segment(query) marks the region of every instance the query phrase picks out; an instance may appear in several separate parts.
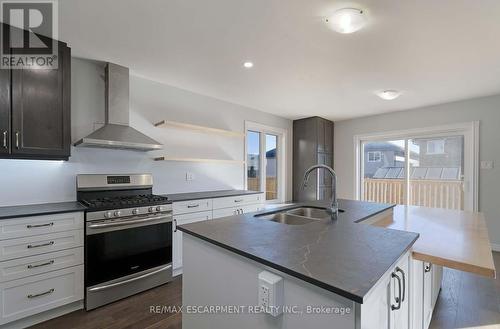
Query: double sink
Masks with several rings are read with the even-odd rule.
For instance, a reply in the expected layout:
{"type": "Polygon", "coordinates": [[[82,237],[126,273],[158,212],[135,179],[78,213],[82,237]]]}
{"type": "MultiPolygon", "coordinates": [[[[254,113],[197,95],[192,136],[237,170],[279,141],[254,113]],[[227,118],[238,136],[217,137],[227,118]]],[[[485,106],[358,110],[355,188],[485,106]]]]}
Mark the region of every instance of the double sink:
{"type": "MultiPolygon", "coordinates": [[[[292,225],[302,225],[310,223],[317,221],[330,219],[331,215],[326,208],[316,207],[299,207],[277,212],[266,213],[255,215],[255,217],[283,224],[292,225]]],[[[343,213],[344,210],[339,209],[339,213],[343,213]]]]}

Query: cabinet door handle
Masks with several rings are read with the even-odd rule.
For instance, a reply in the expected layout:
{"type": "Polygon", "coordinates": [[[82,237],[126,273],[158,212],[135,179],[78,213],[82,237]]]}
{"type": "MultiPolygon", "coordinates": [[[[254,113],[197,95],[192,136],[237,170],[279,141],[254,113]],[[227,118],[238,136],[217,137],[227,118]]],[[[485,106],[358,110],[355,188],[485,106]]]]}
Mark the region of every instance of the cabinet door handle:
{"type": "Polygon", "coordinates": [[[424,271],[425,273],[429,273],[430,272],[432,268],[432,264],[430,263],[426,264],[424,267],[424,271]]]}
{"type": "Polygon", "coordinates": [[[395,300],[397,304],[397,306],[391,304],[391,310],[399,310],[401,307],[401,294],[402,290],[401,283],[401,279],[397,274],[393,272],[391,275],[392,278],[396,278],[398,282],[398,296],[400,297],[396,297],[395,300]]]}
{"type": "Polygon", "coordinates": [[[403,302],[405,301],[406,289],[406,282],[405,273],[401,268],[397,267],[396,268],[396,272],[400,272],[402,275],[402,281],[403,289],[401,301],[403,302]]]}
{"type": "Polygon", "coordinates": [[[36,294],[31,294],[27,295],[27,298],[31,299],[34,298],[42,296],[53,293],[56,290],[53,288],[49,290],[48,291],[36,294]]]}
{"type": "Polygon", "coordinates": [[[3,148],[7,149],[8,148],[7,143],[7,133],[9,132],[5,131],[3,133],[3,148]]]}
{"type": "Polygon", "coordinates": [[[50,242],[42,244],[36,245],[31,245],[31,244],[26,247],[29,249],[36,248],[40,247],[49,246],[54,244],[54,241],[50,241],[50,242]]]}
{"type": "Polygon", "coordinates": [[[235,199],[234,202],[237,203],[242,202],[245,200],[243,199],[235,199]]]}
{"type": "Polygon", "coordinates": [[[174,225],[174,232],[177,232],[177,220],[175,219],[173,219],[174,225]]]}
{"type": "Polygon", "coordinates": [[[32,265],[32,264],[27,265],[27,268],[30,269],[36,268],[39,267],[46,266],[54,264],[54,262],[56,261],[52,260],[51,261],[44,263],[32,265]]]}
{"type": "Polygon", "coordinates": [[[187,205],[187,208],[196,208],[200,206],[199,204],[196,204],[192,205],[187,205]]]}
{"type": "Polygon", "coordinates": [[[19,133],[20,132],[16,131],[15,136],[15,143],[16,149],[19,149],[19,133]]]}
{"type": "Polygon", "coordinates": [[[55,225],[54,224],[53,222],[49,223],[43,224],[37,224],[33,225],[29,224],[25,226],[29,229],[34,228],[35,228],[51,226],[55,225]]]}

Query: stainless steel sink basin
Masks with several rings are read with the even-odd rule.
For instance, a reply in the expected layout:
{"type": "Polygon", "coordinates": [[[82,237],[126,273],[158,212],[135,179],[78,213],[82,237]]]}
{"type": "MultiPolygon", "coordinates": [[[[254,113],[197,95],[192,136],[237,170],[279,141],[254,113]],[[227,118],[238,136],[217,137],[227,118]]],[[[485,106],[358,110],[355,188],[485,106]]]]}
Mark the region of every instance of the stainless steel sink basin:
{"type": "Polygon", "coordinates": [[[299,208],[287,211],[286,213],[292,215],[309,218],[318,219],[322,219],[329,218],[330,214],[324,209],[307,207],[301,207],[303,208],[299,208]]]}
{"type": "MultiPolygon", "coordinates": [[[[325,208],[313,207],[301,207],[274,213],[262,214],[256,215],[256,217],[284,224],[291,225],[302,225],[310,223],[320,220],[330,219],[330,215],[325,208]]],[[[339,210],[339,212],[344,212],[343,210],[339,210]]]]}
{"type": "Polygon", "coordinates": [[[259,218],[283,224],[292,225],[302,225],[310,223],[319,220],[317,219],[309,218],[293,215],[288,214],[285,212],[280,212],[278,213],[266,215],[262,215],[256,216],[259,218]]]}

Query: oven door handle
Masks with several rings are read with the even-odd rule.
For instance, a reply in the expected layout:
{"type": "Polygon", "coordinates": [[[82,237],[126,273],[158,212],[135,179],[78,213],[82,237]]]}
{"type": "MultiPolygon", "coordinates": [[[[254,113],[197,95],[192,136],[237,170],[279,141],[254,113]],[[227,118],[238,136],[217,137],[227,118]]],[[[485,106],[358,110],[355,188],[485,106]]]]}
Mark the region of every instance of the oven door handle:
{"type": "Polygon", "coordinates": [[[89,228],[97,229],[102,228],[121,226],[146,223],[152,221],[153,221],[170,218],[172,217],[170,213],[169,215],[165,215],[153,217],[141,218],[142,219],[128,220],[122,221],[109,223],[93,224],[89,224],[88,227],[89,228]]]}
{"type": "Polygon", "coordinates": [[[90,292],[94,292],[103,290],[108,289],[119,286],[139,280],[143,279],[148,277],[169,269],[173,266],[170,264],[166,266],[151,272],[132,278],[118,282],[101,286],[94,287],[89,289],[88,291],[90,292]]]}

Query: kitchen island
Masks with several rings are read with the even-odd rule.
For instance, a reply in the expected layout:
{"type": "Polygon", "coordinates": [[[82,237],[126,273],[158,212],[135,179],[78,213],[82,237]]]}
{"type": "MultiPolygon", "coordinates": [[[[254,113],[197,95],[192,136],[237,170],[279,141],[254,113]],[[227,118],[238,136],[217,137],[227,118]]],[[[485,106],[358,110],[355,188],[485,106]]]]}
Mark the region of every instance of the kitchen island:
{"type": "MultiPolygon", "coordinates": [[[[239,306],[238,312],[230,312],[226,309],[184,312],[183,321],[186,328],[322,328],[326,327],[351,328],[428,328],[441,283],[442,265],[458,268],[490,276],[496,274],[491,260],[491,249],[484,246],[489,244],[483,216],[479,214],[416,207],[406,208],[399,206],[344,200],[340,200],[341,213],[336,221],[326,220],[314,220],[303,225],[288,225],[271,220],[261,213],[227,217],[214,221],[209,221],[180,226],[186,237],[183,244],[186,270],[183,279],[183,301],[185,306],[239,306]],[[441,240],[464,238],[464,242],[476,257],[463,257],[457,263],[457,249],[452,253],[432,249],[433,234],[447,219],[451,220],[462,219],[449,228],[439,230],[441,240]],[[281,312],[268,308],[258,313],[254,306],[262,306],[262,283],[258,278],[268,272],[283,282],[283,288],[277,290],[280,298],[267,300],[263,305],[283,306],[281,312]],[[426,230],[421,220],[431,221],[435,215],[434,229],[426,230]],[[478,265],[478,257],[484,260],[478,265]]],[[[281,213],[303,206],[328,207],[326,203],[315,202],[274,209],[272,213],[281,213]]]]}
{"type": "MultiPolygon", "coordinates": [[[[392,213],[392,205],[340,200],[341,212],[337,220],[315,220],[304,225],[288,225],[268,220],[254,214],[248,214],[179,226],[178,229],[186,233],[183,243],[184,263],[183,288],[183,303],[187,306],[240,306],[239,313],[225,312],[192,313],[184,311],[182,324],[187,328],[322,328],[333,325],[342,328],[380,328],[379,323],[392,321],[389,309],[379,307],[387,304],[387,288],[394,284],[392,276],[398,265],[405,273],[397,276],[408,283],[409,263],[409,251],[418,237],[416,233],[387,229],[357,223],[368,218],[392,213]],[[263,272],[270,272],[283,279],[282,301],[276,307],[281,307],[284,314],[275,316],[251,308],[259,305],[259,275],[263,272]]],[[[328,206],[324,203],[307,203],[273,210],[273,214],[302,206],[328,206]]],[[[396,303],[408,315],[407,297],[405,303],[396,303]]]]}

